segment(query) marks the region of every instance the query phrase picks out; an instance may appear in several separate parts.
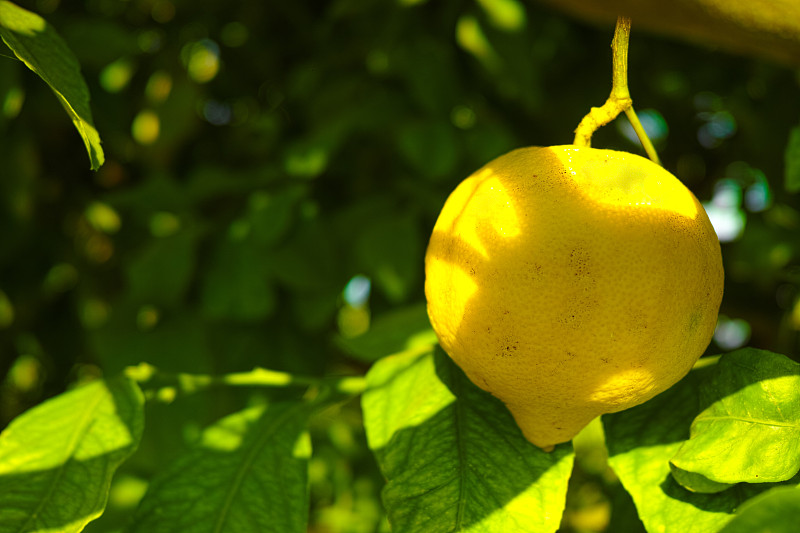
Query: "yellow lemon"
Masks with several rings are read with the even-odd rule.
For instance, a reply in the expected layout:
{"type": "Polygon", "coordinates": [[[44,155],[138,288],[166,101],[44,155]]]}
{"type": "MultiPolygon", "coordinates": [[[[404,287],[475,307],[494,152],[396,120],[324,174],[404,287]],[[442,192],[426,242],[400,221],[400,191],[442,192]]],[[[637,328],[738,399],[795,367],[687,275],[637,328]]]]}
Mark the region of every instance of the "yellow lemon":
{"type": "Polygon", "coordinates": [[[636,406],[668,388],[686,375],[711,341],[722,296],[724,278],[719,241],[700,202],[677,178],[651,161],[629,153],[569,146],[519,148],[494,160],[463,181],[448,198],[435,225],[427,251],[425,288],[429,317],[443,348],[475,384],[504,401],[528,440],[546,450],[571,439],[596,416],[636,406]]]}

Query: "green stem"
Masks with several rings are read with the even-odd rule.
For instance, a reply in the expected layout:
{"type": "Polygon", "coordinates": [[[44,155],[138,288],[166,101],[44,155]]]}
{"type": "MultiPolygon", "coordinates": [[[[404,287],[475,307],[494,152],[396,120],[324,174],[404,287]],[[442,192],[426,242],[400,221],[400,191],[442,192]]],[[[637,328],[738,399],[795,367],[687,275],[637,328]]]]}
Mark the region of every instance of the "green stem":
{"type": "Polygon", "coordinates": [[[611,94],[602,107],[593,107],[576,128],[573,144],[580,147],[591,147],[591,136],[596,130],[614,120],[621,112],[625,112],[650,159],[656,163],[660,164],[657,154],[633,108],[627,81],[628,50],[631,22],[630,18],[620,16],[617,21],[612,46],[613,59],[612,84],[611,94]]]}

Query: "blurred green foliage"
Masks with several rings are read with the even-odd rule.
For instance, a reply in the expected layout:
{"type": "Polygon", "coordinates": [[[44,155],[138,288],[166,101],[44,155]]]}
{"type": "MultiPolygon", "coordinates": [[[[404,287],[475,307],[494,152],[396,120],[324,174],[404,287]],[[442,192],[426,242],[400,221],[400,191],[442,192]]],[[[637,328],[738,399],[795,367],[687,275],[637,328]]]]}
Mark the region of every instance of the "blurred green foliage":
{"type": "MultiPolygon", "coordinates": [[[[610,43],[613,27],[588,27],[532,2],[517,0],[345,0],[274,2],[155,0],[18,1],[49,20],[75,52],[90,90],[94,121],[104,143],[106,162],[98,172],[88,172],[83,144],[50,89],[0,44],[0,413],[0,428],[27,408],[77,382],[145,361],[167,371],[227,373],[259,366],[308,375],[363,374],[373,360],[427,338],[422,289],[423,256],[430,229],[448,193],[473,170],[515,146],[570,144],[573,130],[588,109],[605,101],[610,88],[610,43]]],[[[800,358],[800,205],[784,186],[797,190],[797,127],[800,121],[799,75],[787,69],[638,33],[634,19],[629,62],[630,91],[664,163],[706,204],[721,237],[727,278],[720,326],[710,354],[749,344],[800,358]]],[[[387,530],[378,495],[383,483],[366,445],[359,407],[351,401],[324,413],[313,422],[311,532],[360,532],[387,530]]],[[[89,530],[108,531],[118,528],[143,492],[142,484],[169,463],[211,423],[253,401],[251,390],[219,390],[148,405],[145,440],[112,489],[109,512],[89,530]]],[[[635,531],[639,524],[629,498],[587,445],[570,485],[564,531],[635,531]]],[[[596,132],[592,145],[642,153],[622,119],[596,132]]]]}

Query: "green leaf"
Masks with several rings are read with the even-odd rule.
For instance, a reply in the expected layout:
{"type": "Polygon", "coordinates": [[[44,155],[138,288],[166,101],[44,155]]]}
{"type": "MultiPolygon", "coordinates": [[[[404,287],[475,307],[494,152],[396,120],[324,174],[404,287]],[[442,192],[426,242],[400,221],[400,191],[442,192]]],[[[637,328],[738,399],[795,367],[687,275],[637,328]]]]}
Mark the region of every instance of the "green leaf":
{"type": "Polygon", "coordinates": [[[750,348],[746,348],[724,355],[714,369],[713,376],[701,386],[701,403],[709,406],[697,416],[691,427],[690,439],[681,446],[671,461],[677,468],[699,474],[717,483],[758,483],[784,481],[793,477],[800,469],[800,365],[782,355],[750,348]]]}
{"type": "Polygon", "coordinates": [[[458,139],[453,128],[448,122],[432,120],[419,121],[415,120],[400,125],[397,132],[397,146],[401,154],[417,172],[426,177],[435,180],[445,179],[449,177],[458,162],[459,150],[458,139]]]}
{"type": "Polygon", "coordinates": [[[375,318],[367,332],[355,338],[336,337],[336,342],[338,346],[352,356],[361,360],[373,362],[384,356],[423,346],[430,346],[436,344],[436,336],[431,327],[427,314],[425,302],[392,310],[375,318]]]}
{"type": "Polygon", "coordinates": [[[760,495],[745,503],[737,512],[735,518],[728,523],[719,533],[795,533],[800,523],[800,489],[796,487],[776,487],[760,495]]]}
{"type": "Polygon", "coordinates": [[[766,485],[741,484],[716,494],[693,493],[680,485],[671,474],[669,461],[688,437],[690,423],[702,408],[698,390],[701,384],[713,374],[713,366],[694,370],[676,385],[641,405],[621,412],[603,416],[610,465],[634,500],[640,518],[648,531],[666,533],[684,533],[688,531],[716,532],[732,518],[734,511],[745,501],[770,487],[766,485]]]}
{"type": "Polygon", "coordinates": [[[287,402],[270,405],[267,409],[255,407],[230,415],[205,430],[197,446],[177,459],[173,465],[154,479],[137,511],[131,531],[153,533],[165,532],[298,533],[305,533],[309,502],[307,469],[312,446],[306,429],[309,411],[305,404],[287,402]]]}
{"type": "Polygon", "coordinates": [[[734,485],[730,483],[720,483],[712,480],[700,474],[680,469],[670,462],[670,468],[673,478],[682,486],[692,492],[712,494],[726,490],[734,485]]]}
{"type": "Polygon", "coordinates": [[[0,437],[0,533],[23,533],[44,531],[77,532],[104,512],[112,477],[116,469],[137,449],[143,429],[143,396],[137,385],[129,379],[121,376],[110,380],[99,380],[55,397],[33,408],[12,421],[0,437]]]}
{"type": "Polygon", "coordinates": [[[376,363],[367,375],[368,387],[362,399],[367,440],[388,483],[382,492],[392,530],[404,533],[471,532],[551,532],[558,529],[564,508],[567,485],[574,457],[570,444],[560,445],[552,453],[545,453],[525,439],[507,409],[501,402],[472,384],[439,347],[392,356],[376,363]]]}
{"type": "Polygon", "coordinates": [[[77,60],[64,41],[46,21],[37,15],[5,0],[0,0],[0,36],[14,54],[49,85],[68,114],[83,140],[90,158],[92,170],[98,170],[104,161],[104,155],[99,135],[94,126],[89,101],[89,90],[80,72],[80,66],[77,60]]]}
{"type": "Polygon", "coordinates": [[[174,234],[162,237],[154,237],[145,244],[142,249],[125,264],[126,276],[132,298],[139,302],[167,306],[175,306],[182,300],[192,280],[192,276],[195,265],[195,251],[197,243],[197,231],[192,228],[181,228],[174,234]]]}
{"type": "Polygon", "coordinates": [[[229,235],[223,238],[216,246],[210,264],[203,277],[201,293],[202,309],[205,316],[215,319],[231,319],[245,321],[265,320],[274,310],[277,302],[276,295],[269,277],[268,263],[265,259],[268,255],[262,252],[249,235],[237,235],[237,227],[242,227],[249,233],[249,225],[236,222],[232,226],[229,235]]]}
{"type": "Polygon", "coordinates": [[[784,182],[786,190],[791,193],[795,193],[800,191],[800,127],[796,127],[791,130],[784,155],[785,165],[785,171],[784,182]]]}
{"type": "Polygon", "coordinates": [[[423,245],[414,219],[410,216],[390,215],[376,220],[360,234],[356,242],[356,255],[376,284],[392,302],[403,301],[409,294],[418,279],[421,265],[423,261],[423,245]]]}

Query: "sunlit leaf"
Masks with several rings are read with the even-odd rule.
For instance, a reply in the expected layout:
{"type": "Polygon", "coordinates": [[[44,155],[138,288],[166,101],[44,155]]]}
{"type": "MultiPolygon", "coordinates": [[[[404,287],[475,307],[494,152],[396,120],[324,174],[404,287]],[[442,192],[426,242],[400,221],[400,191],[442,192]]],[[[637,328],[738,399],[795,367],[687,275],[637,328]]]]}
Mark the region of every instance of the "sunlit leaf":
{"type": "Polygon", "coordinates": [[[126,377],[96,381],[48,400],[13,420],[0,437],[0,533],[59,532],[64,533],[81,531],[88,523],[102,514],[105,508],[112,476],[116,470],[138,447],[143,428],[143,397],[137,385],[126,377]]]}
{"type": "Polygon", "coordinates": [[[713,374],[713,366],[693,371],[676,385],[640,406],[617,413],[603,416],[610,465],[634,500],[640,518],[648,531],[657,531],[663,533],[684,533],[688,531],[715,532],[731,519],[735,510],[748,499],[769,488],[765,485],[742,484],[715,494],[694,493],[681,486],[671,474],[669,461],[688,437],[691,422],[701,410],[698,389],[702,383],[713,374]]]}
{"type": "Polygon", "coordinates": [[[718,533],[795,533],[800,522],[800,487],[776,487],[748,501],[737,511],[736,516],[718,533]]]}
{"type": "Polygon", "coordinates": [[[307,472],[311,446],[306,428],[309,412],[305,403],[277,403],[266,408],[252,408],[229,416],[205,430],[200,441],[193,449],[179,457],[172,466],[155,478],[139,507],[131,531],[149,533],[200,532],[219,533],[305,533],[309,502],[307,472]]]}
{"type": "Polygon", "coordinates": [[[784,356],[766,351],[747,348],[724,355],[715,367],[713,376],[701,386],[700,397],[702,405],[707,406],[695,419],[691,427],[690,439],[683,443],[671,461],[677,468],[699,474],[717,483],[758,483],[784,481],[793,477],[800,469],[800,365],[784,356]]]}
{"type": "Polygon", "coordinates": [[[393,530],[404,533],[471,532],[493,533],[518,532],[543,533],[558,530],[565,503],[566,488],[573,462],[571,445],[560,445],[552,453],[545,453],[526,440],[503,404],[471,383],[440,349],[429,348],[382,359],[368,372],[368,389],[362,400],[368,441],[387,480],[383,498],[393,530]]]}
{"type": "Polygon", "coordinates": [[[49,85],[72,120],[83,140],[90,158],[93,171],[101,167],[104,161],[104,156],[99,135],[93,124],[92,114],[89,104],[89,91],[81,74],[78,62],[64,41],[46,21],[37,15],[4,0],[0,0],[0,36],[14,54],[49,85]]]}

